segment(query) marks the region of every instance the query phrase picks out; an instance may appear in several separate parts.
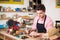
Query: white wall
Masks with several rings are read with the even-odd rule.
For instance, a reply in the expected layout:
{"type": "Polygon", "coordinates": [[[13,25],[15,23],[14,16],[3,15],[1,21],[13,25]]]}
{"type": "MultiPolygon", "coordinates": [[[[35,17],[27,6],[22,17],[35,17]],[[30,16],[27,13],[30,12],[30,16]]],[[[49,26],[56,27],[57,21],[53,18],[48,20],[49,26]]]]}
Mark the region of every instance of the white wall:
{"type": "MultiPolygon", "coordinates": [[[[6,14],[6,17],[9,17],[12,18],[14,14],[15,16],[16,14],[20,16],[30,16],[31,18],[35,17],[35,13],[31,12],[0,12],[0,14],[6,14]],[[31,14],[33,15],[28,15],[31,14]]],[[[0,24],[5,24],[7,20],[0,20],[0,24]]]]}
{"type": "Polygon", "coordinates": [[[56,8],[56,0],[42,0],[42,2],[46,7],[46,14],[52,18],[54,23],[54,25],[56,20],[60,20],[60,8],[56,8]]]}
{"type": "MultiPolygon", "coordinates": [[[[27,8],[29,5],[29,0],[24,0],[24,4],[23,5],[19,4],[0,4],[0,6],[7,7],[11,7],[12,9],[19,8],[25,8],[23,7],[27,8]]],[[[0,12],[0,14],[6,14],[8,16],[6,17],[11,17],[17,13],[17,14],[24,15],[28,15],[28,13],[18,12],[0,12]]],[[[7,20],[0,20],[0,24],[5,24],[7,20]]]]}
{"type": "MultiPolygon", "coordinates": [[[[56,20],[60,20],[60,8],[56,8],[56,0],[42,0],[42,2],[46,7],[46,14],[52,18],[54,23],[55,23],[56,20]]],[[[9,6],[13,8],[19,7],[23,8],[21,7],[26,7],[26,9],[29,4],[29,0],[23,0],[25,1],[24,4],[25,5],[15,5],[11,4],[13,5],[9,4],[0,4],[1,5],[7,7],[9,6]]],[[[10,13],[6,13],[6,15],[9,15],[10,13]]],[[[24,15],[22,13],[19,14],[24,15]]],[[[13,11],[12,13],[14,13],[13,11]]],[[[11,14],[11,15],[12,15],[13,14],[11,14]]]]}

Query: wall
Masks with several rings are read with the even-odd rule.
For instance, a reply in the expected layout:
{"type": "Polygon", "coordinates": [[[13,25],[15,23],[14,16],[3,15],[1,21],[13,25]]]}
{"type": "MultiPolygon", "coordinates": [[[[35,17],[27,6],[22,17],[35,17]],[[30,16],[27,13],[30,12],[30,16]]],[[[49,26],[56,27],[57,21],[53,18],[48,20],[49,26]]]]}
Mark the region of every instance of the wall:
{"type": "MultiPolygon", "coordinates": [[[[56,0],[42,0],[42,2],[46,7],[46,14],[52,18],[54,23],[54,25],[56,20],[60,20],[60,8],[56,8],[56,0]]],[[[29,4],[28,2],[30,1],[26,0],[23,1],[25,1],[24,4],[25,5],[17,5],[5,4],[0,4],[1,5],[6,7],[9,6],[13,8],[18,7],[26,7],[26,9],[29,4]]],[[[8,16],[15,14],[12,12],[12,14],[8,13],[6,13],[8,16]],[[11,15],[9,15],[9,14],[10,14],[11,15]]],[[[23,15],[22,12],[21,15],[23,15]]],[[[16,13],[16,12],[15,11],[15,13],[16,13]]],[[[25,15],[26,15],[26,14],[25,13],[25,15]]],[[[0,22],[1,22],[1,21],[0,20],[0,22]]]]}
{"type": "Polygon", "coordinates": [[[54,25],[56,20],[60,20],[60,8],[56,8],[56,0],[42,0],[42,2],[46,7],[46,14],[52,18],[54,23],[54,25]]]}
{"type": "MultiPolygon", "coordinates": [[[[16,14],[22,16],[30,16],[32,19],[35,15],[35,13],[31,12],[0,12],[0,14],[6,14],[8,16],[6,17],[11,17],[12,19],[13,15],[15,15],[16,14]],[[33,15],[30,15],[31,14],[33,15]]],[[[0,20],[0,24],[6,24],[6,21],[8,20],[0,20]]]]}
{"type": "MultiPolygon", "coordinates": [[[[27,8],[29,5],[29,0],[24,0],[24,5],[18,4],[0,4],[0,6],[7,7],[11,7],[13,9],[18,7],[19,8],[25,8],[23,7],[27,8]]],[[[28,14],[32,14],[32,12],[24,12],[26,13],[22,12],[0,12],[0,14],[6,14],[8,16],[6,17],[11,17],[16,14],[23,16],[23,15],[27,16],[25,15],[32,16],[28,14]]],[[[0,24],[5,24],[7,20],[0,20],[0,24]]]]}

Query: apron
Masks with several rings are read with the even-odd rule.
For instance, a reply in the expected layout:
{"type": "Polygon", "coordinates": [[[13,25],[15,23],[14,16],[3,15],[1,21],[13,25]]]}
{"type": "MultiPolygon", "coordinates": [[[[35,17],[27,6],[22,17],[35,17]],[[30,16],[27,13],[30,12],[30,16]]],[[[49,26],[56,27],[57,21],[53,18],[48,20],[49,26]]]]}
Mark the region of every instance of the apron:
{"type": "Polygon", "coordinates": [[[46,17],[45,15],[44,23],[43,24],[39,23],[38,24],[39,18],[37,21],[37,26],[36,24],[37,30],[37,32],[40,33],[46,33],[45,23],[46,17]]]}

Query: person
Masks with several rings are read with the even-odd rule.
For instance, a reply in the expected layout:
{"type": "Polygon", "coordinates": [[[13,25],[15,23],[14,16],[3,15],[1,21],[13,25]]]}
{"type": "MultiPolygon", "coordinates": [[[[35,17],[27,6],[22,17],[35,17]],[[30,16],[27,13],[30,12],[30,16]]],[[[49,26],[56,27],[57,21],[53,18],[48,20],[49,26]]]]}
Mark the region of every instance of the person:
{"type": "Polygon", "coordinates": [[[32,35],[36,35],[36,33],[34,32],[41,33],[47,33],[49,29],[53,28],[53,22],[51,18],[45,14],[46,10],[45,6],[42,4],[40,4],[36,6],[36,13],[38,14],[34,19],[34,21],[32,27],[32,31],[34,31],[29,34],[32,35]]]}
{"type": "Polygon", "coordinates": [[[18,27],[19,22],[12,20],[14,19],[9,19],[7,22],[8,28],[7,33],[10,33],[10,31],[13,32],[17,32],[15,31],[19,30],[19,25],[18,27]]]}

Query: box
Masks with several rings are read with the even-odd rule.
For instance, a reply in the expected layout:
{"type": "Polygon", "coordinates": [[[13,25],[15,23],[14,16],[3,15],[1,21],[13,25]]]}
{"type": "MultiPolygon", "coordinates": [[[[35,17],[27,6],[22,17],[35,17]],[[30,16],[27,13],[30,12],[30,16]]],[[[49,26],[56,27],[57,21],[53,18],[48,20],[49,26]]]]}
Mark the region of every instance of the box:
{"type": "Polygon", "coordinates": [[[4,27],[4,25],[0,25],[0,29],[3,29],[4,27]]]}

